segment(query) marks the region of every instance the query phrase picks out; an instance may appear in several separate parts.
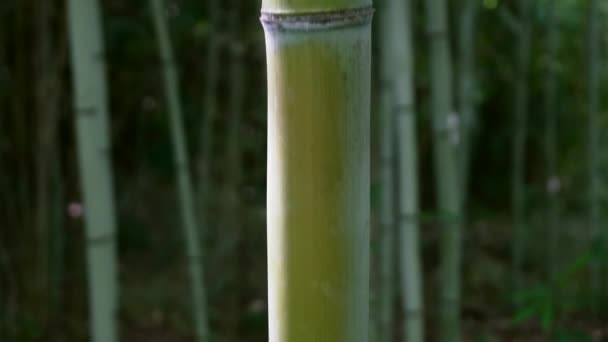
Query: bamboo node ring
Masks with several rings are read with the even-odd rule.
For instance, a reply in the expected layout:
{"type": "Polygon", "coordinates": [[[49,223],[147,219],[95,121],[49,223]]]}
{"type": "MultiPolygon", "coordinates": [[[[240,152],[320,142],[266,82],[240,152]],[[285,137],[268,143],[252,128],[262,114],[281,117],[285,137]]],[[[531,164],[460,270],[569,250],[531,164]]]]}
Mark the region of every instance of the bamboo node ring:
{"type": "Polygon", "coordinates": [[[374,10],[372,6],[365,7],[326,12],[298,14],[286,13],[275,13],[262,11],[260,20],[265,27],[282,30],[308,30],[323,29],[348,26],[355,26],[370,23],[373,16],[374,10]]]}

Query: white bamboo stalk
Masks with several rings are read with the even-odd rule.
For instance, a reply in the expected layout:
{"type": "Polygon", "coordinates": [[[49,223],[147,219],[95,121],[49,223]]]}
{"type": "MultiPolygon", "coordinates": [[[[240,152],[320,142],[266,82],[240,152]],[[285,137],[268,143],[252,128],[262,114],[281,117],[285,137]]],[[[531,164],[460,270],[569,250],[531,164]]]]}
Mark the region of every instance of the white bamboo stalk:
{"type": "Polygon", "coordinates": [[[84,207],[87,249],[90,321],[92,340],[96,342],[113,342],[118,340],[117,318],[118,300],[118,280],[116,256],[116,219],[114,207],[110,152],[110,137],[108,117],[106,80],[101,17],[97,0],[68,0],[68,14],[73,71],[74,96],[74,105],[76,113],[76,132],[84,207]]]}
{"type": "Polygon", "coordinates": [[[418,220],[419,213],[418,194],[419,189],[416,120],[414,85],[414,58],[415,54],[413,40],[412,5],[410,0],[390,0],[388,20],[392,34],[390,43],[391,49],[391,66],[389,71],[394,77],[393,103],[397,134],[399,182],[398,191],[399,202],[398,217],[400,269],[400,281],[402,298],[404,341],[411,342],[422,342],[424,338],[423,279],[418,220]]]}
{"type": "Polygon", "coordinates": [[[379,118],[379,170],[380,180],[379,215],[380,219],[378,252],[379,260],[378,293],[376,294],[378,302],[376,337],[378,341],[391,341],[393,333],[395,312],[394,311],[395,285],[397,278],[395,274],[396,267],[395,256],[395,191],[395,132],[393,112],[395,108],[394,89],[394,71],[391,61],[391,45],[395,44],[390,15],[391,7],[391,1],[384,1],[380,6],[378,15],[380,51],[380,71],[379,118]]]}
{"type": "Polygon", "coordinates": [[[461,271],[462,245],[462,203],[459,153],[461,146],[461,138],[460,117],[454,111],[452,81],[452,65],[446,0],[427,0],[428,31],[431,48],[431,83],[432,99],[431,108],[433,120],[435,169],[437,180],[437,193],[441,231],[440,310],[440,328],[442,341],[460,341],[461,271]]]}

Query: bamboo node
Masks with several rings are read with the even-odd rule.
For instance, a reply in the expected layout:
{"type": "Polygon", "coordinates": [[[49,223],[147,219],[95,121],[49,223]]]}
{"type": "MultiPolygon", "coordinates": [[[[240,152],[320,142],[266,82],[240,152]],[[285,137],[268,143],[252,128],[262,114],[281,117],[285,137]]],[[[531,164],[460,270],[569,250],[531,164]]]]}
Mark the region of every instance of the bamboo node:
{"type": "Polygon", "coordinates": [[[264,26],[271,29],[286,30],[294,30],[301,31],[325,29],[332,28],[350,26],[355,26],[370,23],[373,16],[374,10],[372,6],[366,6],[366,7],[318,13],[292,14],[266,12],[262,11],[260,20],[264,26]]]}

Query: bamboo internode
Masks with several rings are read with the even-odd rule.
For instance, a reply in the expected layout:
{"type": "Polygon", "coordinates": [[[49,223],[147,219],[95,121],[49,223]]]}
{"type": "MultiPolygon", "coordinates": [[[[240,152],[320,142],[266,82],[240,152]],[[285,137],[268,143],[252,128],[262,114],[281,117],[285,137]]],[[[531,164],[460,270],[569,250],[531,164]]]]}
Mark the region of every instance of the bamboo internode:
{"type": "Polygon", "coordinates": [[[363,342],[368,341],[369,297],[369,136],[371,29],[372,10],[368,1],[267,1],[263,3],[262,18],[266,35],[268,79],[267,237],[268,243],[269,331],[271,342],[363,342]]]}

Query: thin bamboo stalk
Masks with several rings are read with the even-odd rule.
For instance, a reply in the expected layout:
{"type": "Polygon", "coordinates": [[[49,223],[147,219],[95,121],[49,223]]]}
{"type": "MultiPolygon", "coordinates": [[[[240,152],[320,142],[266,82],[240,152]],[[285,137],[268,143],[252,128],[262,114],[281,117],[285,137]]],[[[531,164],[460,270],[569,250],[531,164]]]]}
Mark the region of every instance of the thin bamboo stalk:
{"type": "Polygon", "coordinates": [[[394,106],[393,112],[397,130],[397,154],[399,177],[398,191],[399,205],[398,214],[400,270],[400,281],[402,297],[404,341],[411,342],[420,342],[424,340],[423,283],[422,267],[418,221],[419,210],[418,197],[418,168],[414,73],[414,56],[412,12],[412,4],[410,0],[390,0],[388,21],[392,33],[391,40],[391,69],[386,71],[394,76],[393,102],[394,106]]]}
{"type": "Polygon", "coordinates": [[[262,21],[265,27],[268,76],[268,169],[267,185],[269,324],[270,342],[290,341],[364,342],[368,340],[369,298],[369,120],[371,16],[371,2],[367,0],[264,0],[262,7],[262,21]]]}
{"type": "Polygon", "coordinates": [[[390,16],[390,1],[385,1],[381,4],[378,15],[380,28],[379,33],[381,62],[380,69],[380,79],[381,85],[379,97],[380,101],[379,112],[379,152],[380,158],[379,163],[380,185],[379,208],[380,223],[379,230],[379,262],[378,293],[377,330],[376,335],[377,341],[388,341],[392,340],[395,313],[394,312],[395,285],[396,280],[395,273],[395,200],[394,187],[395,175],[394,171],[395,165],[395,134],[393,112],[395,107],[394,100],[394,80],[391,59],[391,44],[394,44],[390,16]]]}
{"type": "Polygon", "coordinates": [[[462,155],[461,168],[463,207],[467,205],[468,201],[471,157],[476,130],[477,121],[476,102],[476,93],[475,95],[476,83],[475,70],[476,60],[475,55],[477,18],[479,10],[479,3],[475,0],[464,0],[463,7],[460,14],[458,31],[459,37],[459,77],[458,102],[461,119],[462,117],[461,134],[462,143],[461,150],[461,157],[462,155]]]}
{"type": "Polygon", "coordinates": [[[513,167],[512,172],[512,195],[513,235],[512,248],[514,292],[522,289],[522,269],[525,256],[526,236],[526,219],[525,170],[525,158],[527,134],[528,99],[529,85],[528,78],[531,40],[530,33],[530,17],[531,3],[526,0],[519,0],[520,19],[517,52],[517,75],[515,93],[514,124],[512,158],[513,167]]]}
{"type": "Polygon", "coordinates": [[[168,105],[169,118],[174,152],[174,158],[176,177],[178,188],[179,203],[187,253],[187,259],[191,280],[193,319],[193,327],[195,331],[197,342],[209,341],[208,313],[207,315],[204,275],[201,250],[194,207],[194,199],[185,134],[182,121],[183,117],[181,104],[179,98],[180,91],[176,64],[166,20],[163,0],[150,0],[151,10],[157,37],[159,53],[163,64],[163,73],[166,98],[168,105]]]}
{"type": "MultiPolygon", "coordinates": [[[[600,229],[601,216],[600,211],[600,202],[601,198],[600,187],[600,167],[599,163],[600,137],[600,123],[599,119],[600,101],[600,48],[601,40],[599,30],[599,8],[597,0],[589,0],[588,5],[588,50],[587,54],[588,62],[588,75],[587,79],[588,85],[588,153],[589,162],[588,171],[589,185],[588,192],[588,217],[591,239],[594,244],[598,243],[603,240],[604,234],[600,229]]],[[[599,304],[602,290],[601,267],[597,257],[593,262],[591,268],[591,298],[593,311],[597,314],[599,310],[599,304]]]]}
{"type": "Polygon", "coordinates": [[[544,106],[546,130],[545,135],[545,149],[547,173],[547,224],[549,230],[547,234],[549,241],[547,253],[547,268],[548,266],[547,278],[551,286],[554,296],[557,290],[557,276],[559,264],[559,244],[560,228],[559,219],[560,215],[559,208],[559,194],[560,180],[558,166],[557,135],[558,112],[556,107],[557,91],[557,73],[556,66],[558,62],[558,33],[557,20],[555,10],[555,0],[549,0],[546,7],[547,13],[546,63],[547,67],[546,69],[544,106]]]}
{"type": "Polygon", "coordinates": [[[461,182],[459,169],[460,161],[457,153],[460,149],[460,131],[459,119],[453,110],[452,71],[447,12],[445,0],[427,0],[428,30],[431,47],[431,85],[432,99],[431,108],[433,119],[435,163],[439,208],[439,216],[442,227],[441,246],[440,318],[441,336],[441,341],[460,341],[460,316],[462,237],[462,207],[461,182]]]}
{"type": "Polygon", "coordinates": [[[68,0],[68,14],[73,70],[74,97],[76,116],[76,137],[78,144],[78,151],[85,211],[89,291],[92,341],[97,342],[113,342],[118,340],[117,318],[118,300],[118,277],[116,257],[116,218],[114,209],[110,151],[110,141],[107,102],[107,95],[100,11],[97,0],[68,0]]]}

